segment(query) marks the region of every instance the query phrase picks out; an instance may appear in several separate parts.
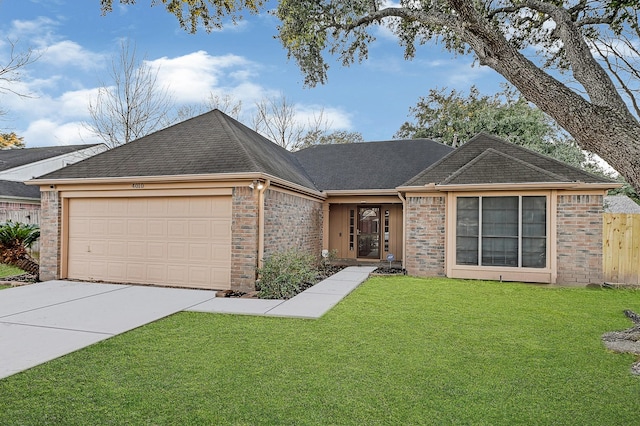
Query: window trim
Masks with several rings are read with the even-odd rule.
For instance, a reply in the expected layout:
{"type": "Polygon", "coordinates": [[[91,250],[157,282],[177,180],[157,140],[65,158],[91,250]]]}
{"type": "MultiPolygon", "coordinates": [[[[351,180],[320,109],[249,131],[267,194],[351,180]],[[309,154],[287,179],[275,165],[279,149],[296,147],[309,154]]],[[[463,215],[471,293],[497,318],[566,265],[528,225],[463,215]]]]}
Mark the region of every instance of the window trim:
{"type": "Polygon", "coordinates": [[[498,190],[500,191],[461,191],[449,192],[447,204],[447,230],[445,264],[446,275],[453,278],[498,280],[532,282],[555,282],[557,273],[556,269],[557,265],[556,252],[556,234],[557,190],[542,190],[520,191],[498,190]],[[542,268],[527,267],[466,265],[456,265],[457,209],[457,197],[490,197],[492,196],[546,196],[546,267],[542,268]]]}

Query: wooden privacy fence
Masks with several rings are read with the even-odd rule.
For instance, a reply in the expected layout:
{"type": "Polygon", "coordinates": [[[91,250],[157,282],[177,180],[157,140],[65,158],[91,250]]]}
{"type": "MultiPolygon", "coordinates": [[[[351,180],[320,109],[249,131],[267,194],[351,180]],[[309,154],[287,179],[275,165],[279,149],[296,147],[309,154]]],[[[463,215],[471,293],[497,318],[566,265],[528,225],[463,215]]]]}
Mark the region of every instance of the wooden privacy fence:
{"type": "Polygon", "coordinates": [[[610,283],[619,283],[640,285],[640,214],[609,213],[605,213],[603,219],[603,269],[604,281],[610,283]]]}
{"type": "Polygon", "coordinates": [[[28,224],[40,224],[40,210],[0,210],[0,223],[6,222],[10,220],[14,222],[18,222],[28,224]]]}

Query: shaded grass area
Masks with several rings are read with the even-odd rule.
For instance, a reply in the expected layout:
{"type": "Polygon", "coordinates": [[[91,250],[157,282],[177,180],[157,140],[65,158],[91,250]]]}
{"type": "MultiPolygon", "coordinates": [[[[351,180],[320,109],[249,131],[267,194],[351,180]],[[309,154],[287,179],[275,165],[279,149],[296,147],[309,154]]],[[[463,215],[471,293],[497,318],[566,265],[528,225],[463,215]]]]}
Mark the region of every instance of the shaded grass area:
{"type": "Polygon", "coordinates": [[[520,284],[400,277],[372,277],[319,321],[192,313],[181,313],[0,381],[0,424],[488,424],[640,424],[640,380],[628,371],[635,357],[607,352],[599,339],[603,332],[629,327],[622,309],[640,310],[640,293],[634,291],[566,288],[552,289],[520,284]]]}
{"type": "Polygon", "coordinates": [[[26,272],[19,268],[12,266],[4,264],[0,264],[0,278],[24,274],[26,272]]]}

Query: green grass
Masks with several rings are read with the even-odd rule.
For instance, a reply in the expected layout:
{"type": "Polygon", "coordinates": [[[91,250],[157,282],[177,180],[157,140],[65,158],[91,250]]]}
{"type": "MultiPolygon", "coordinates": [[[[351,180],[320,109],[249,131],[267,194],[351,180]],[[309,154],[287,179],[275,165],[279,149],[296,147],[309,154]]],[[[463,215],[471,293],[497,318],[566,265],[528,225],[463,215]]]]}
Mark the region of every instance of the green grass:
{"type": "Polygon", "coordinates": [[[566,288],[553,289],[521,284],[399,277],[372,277],[319,321],[194,313],[181,313],[0,381],[0,425],[54,424],[170,424],[189,425],[212,424],[355,424],[488,424],[625,425],[640,424],[640,379],[629,373],[634,356],[607,352],[600,340],[601,333],[631,326],[622,309],[640,310],[640,293],[634,291],[566,288]]]}
{"type": "Polygon", "coordinates": [[[8,277],[10,276],[19,275],[25,273],[24,271],[16,267],[4,264],[0,264],[0,278],[8,277]]]}

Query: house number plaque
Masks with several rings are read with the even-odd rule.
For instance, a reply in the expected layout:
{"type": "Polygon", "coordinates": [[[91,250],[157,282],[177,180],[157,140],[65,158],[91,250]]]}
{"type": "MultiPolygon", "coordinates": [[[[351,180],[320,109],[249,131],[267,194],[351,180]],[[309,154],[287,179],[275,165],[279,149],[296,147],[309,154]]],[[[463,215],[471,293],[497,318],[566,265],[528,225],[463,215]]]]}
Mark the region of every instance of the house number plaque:
{"type": "Polygon", "coordinates": [[[144,188],[144,184],[142,183],[133,183],[132,185],[133,189],[142,189],[144,188]]]}

